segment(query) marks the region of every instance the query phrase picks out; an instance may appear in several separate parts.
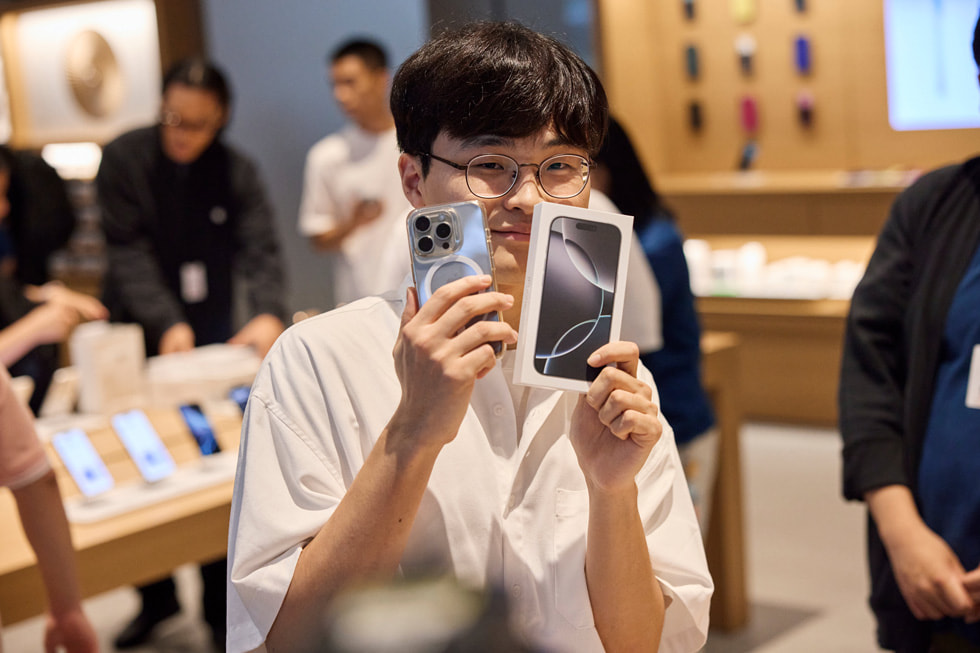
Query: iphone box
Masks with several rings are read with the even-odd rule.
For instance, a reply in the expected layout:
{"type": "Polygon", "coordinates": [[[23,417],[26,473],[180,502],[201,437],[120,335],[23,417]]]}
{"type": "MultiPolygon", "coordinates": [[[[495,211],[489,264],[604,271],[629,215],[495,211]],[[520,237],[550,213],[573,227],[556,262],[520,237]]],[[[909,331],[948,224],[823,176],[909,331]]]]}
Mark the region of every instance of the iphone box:
{"type": "Polygon", "coordinates": [[[624,215],[550,203],[540,203],[534,208],[513,382],[522,385],[585,392],[602,369],[588,366],[587,358],[603,344],[619,339],[622,317],[633,217],[624,215]]]}

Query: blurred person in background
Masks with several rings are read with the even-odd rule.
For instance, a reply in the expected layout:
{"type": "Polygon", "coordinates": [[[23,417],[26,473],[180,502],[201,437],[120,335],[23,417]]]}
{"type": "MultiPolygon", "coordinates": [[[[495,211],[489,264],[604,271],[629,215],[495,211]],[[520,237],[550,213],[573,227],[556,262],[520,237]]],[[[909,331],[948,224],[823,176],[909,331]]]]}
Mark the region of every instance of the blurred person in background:
{"type": "Polygon", "coordinates": [[[37,414],[60,358],[57,344],[66,341],[71,331],[80,321],[107,318],[108,312],[96,298],[69,289],[50,279],[48,267],[51,256],[66,245],[75,227],[75,217],[62,179],[42,158],[32,153],[16,151],[0,145],[0,362],[9,367],[13,376],[28,376],[33,379],[35,389],[30,401],[30,408],[37,414]]]}
{"type": "Polygon", "coordinates": [[[395,288],[410,271],[407,253],[405,219],[412,208],[402,192],[397,166],[399,153],[388,97],[390,78],[386,52],[375,41],[355,39],[339,45],[328,58],[329,75],[335,101],[350,121],[343,129],[320,140],[309,151],[306,161],[299,219],[299,232],[309,238],[315,250],[331,254],[333,303],[340,304],[395,288]]]}
{"type": "MultiPolygon", "coordinates": [[[[846,499],[864,501],[868,508],[868,557],[871,581],[869,602],[877,621],[877,642],[882,648],[903,653],[980,652],[980,393],[980,157],[927,173],[899,195],[881,232],[866,271],[853,296],[847,320],[839,389],[840,427],[843,443],[843,489],[846,499]]],[[[980,19],[973,40],[974,59],[980,68],[980,19]]]]}
{"type": "MultiPolygon", "coordinates": [[[[57,480],[34,429],[31,416],[11,391],[11,378],[5,367],[0,364],[0,486],[12,490],[24,532],[35,554],[48,601],[48,611],[43,644],[45,652],[96,653],[99,649],[96,635],[81,606],[81,595],[75,563],[75,554],[57,480]]],[[[0,638],[0,653],[4,648],[0,638]]]]}
{"type": "MultiPolygon", "coordinates": [[[[144,329],[148,356],[187,351],[197,346],[223,342],[251,346],[263,357],[284,328],[284,288],[279,247],[271,209],[254,163],[221,140],[230,115],[231,92],[224,74],[208,60],[190,59],[176,63],[164,76],[159,123],[123,134],[106,146],[96,180],[108,257],[104,297],[115,321],[138,322],[144,329]],[[245,283],[247,324],[234,330],[233,283],[238,277],[245,283]]],[[[115,640],[118,648],[131,648],[148,640],[157,624],[180,610],[172,577],[141,588],[142,610],[115,640]]],[[[215,644],[223,648],[225,636],[225,559],[202,565],[204,617],[210,627],[215,644]]]]}
{"type": "Polygon", "coordinates": [[[701,381],[701,329],[691,289],[688,269],[683,250],[683,237],[676,225],[674,217],[663,203],[649,179],[626,131],[618,121],[610,117],[607,136],[597,155],[592,183],[594,188],[605,193],[620,212],[634,216],[634,231],[652,270],[660,296],[660,330],[664,344],[658,349],[641,350],[641,360],[652,373],[659,392],[662,411],[673,428],[679,452],[702,532],[706,537],[717,466],[719,437],[709,399],[701,381]]]}

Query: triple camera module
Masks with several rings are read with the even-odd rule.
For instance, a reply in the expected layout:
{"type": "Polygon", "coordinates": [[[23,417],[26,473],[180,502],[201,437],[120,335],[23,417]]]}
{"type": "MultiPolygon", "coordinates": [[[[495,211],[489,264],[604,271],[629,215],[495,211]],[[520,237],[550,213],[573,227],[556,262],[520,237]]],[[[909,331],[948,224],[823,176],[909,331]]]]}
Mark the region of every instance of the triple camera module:
{"type": "Polygon", "coordinates": [[[448,212],[440,212],[430,216],[418,216],[413,223],[413,241],[418,252],[423,255],[441,255],[440,249],[446,252],[454,251],[457,245],[458,236],[453,226],[453,215],[448,212]]]}

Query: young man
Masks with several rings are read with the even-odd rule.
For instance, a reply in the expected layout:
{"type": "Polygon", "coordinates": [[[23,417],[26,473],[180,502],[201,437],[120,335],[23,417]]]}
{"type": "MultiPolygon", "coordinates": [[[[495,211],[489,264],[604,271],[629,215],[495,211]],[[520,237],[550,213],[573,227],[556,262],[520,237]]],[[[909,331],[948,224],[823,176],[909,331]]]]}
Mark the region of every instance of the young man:
{"type": "Polygon", "coordinates": [[[448,572],[467,585],[502,587],[508,592],[517,629],[536,648],[566,651],[695,651],[705,642],[711,586],[696,520],[669,426],[660,418],[649,373],[638,365],[638,347],[625,341],[604,345],[589,360],[602,371],[586,395],[516,386],[511,383],[533,207],[543,200],[586,206],[589,162],[603,139],[608,103],[596,75],[559,42],[513,24],[486,23],[445,34],[424,46],[401,67],[394,80],[392,105],[402,150],[399,166],[405,194],[415,207],[481,197],[488,211],[498,292],[485,292],[490,277],[466,277],[443,287],[421,308],[414,289],[362,300],[300,324],[279,340],[256,379],[244,427],[230,531],[229,649],[236,652],[263,646],[279,651],[317,649],[325,610],[342,591],[367,580],[386,580],[398,574],[448,572]],[[577,195],[551,185],[558,155],[578,161],[582,175],[577,195]],[[513,174],[507,184],[480,185],[481,168],[467,165],[475,157],[488,154],[513,174]],[[467,325],[474,316],[501,310],[505,320],[467,325]],[[499,340],[509,348],[499,363],[490,344],[499,340]]]}
{"type": "MultiPolygon", "coordinates": [[[[139,323],[143,327],[148,355],[187,351],[197,346],[227,341],[250,346],[264,356],[283,329],[283,280],[273,216],[254,164],[220,139],[230,113],[231,92],[223,73],[210,62],[192,58],[176,63],[164,76],[160,123],[123,134],[105,147],[97,181],[108,259],[104,294],[114,320],[139,323]],[[233,280],[240,274],[246,285],[249,321],[236,331],[234,327],[233,280]]],[[[114,641],[117,648],[132,648],[148,640],[157,624],[179,610],[172,577],[141,587],[142,610],[114,641]]],[[[204,614],[216,642],[225,640],[225,559],[202,565],[204,614]]]]}
{"type": "Polygon", "coordinates": [[[351,124],[317,142],[307,154],[299,220],[299,232],[308,238],[317,251],[332,253],[333,303],[340,304],[395,288],[409,270],[404,250],[405,218],[411,209],[402,192],[396,164],[399,155],[394,124],[388,104],[389,74],[385,51],[373,41],[358,39],[341,44],[328,58],[329,72],[335,100],[351,124]]]}

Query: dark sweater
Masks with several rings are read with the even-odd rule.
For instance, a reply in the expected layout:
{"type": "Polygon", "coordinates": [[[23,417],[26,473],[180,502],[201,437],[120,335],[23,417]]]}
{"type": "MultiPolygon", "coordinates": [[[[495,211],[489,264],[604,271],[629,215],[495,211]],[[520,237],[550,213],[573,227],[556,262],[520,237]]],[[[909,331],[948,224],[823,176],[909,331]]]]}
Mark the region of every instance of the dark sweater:
{"type": "Polygon", "coordinates": [[[253,163],[234,150],[217,140],[193,164],[175,164],[164,155],[156,126],[125,133],[105,147],[97,181],[108,259],[104,298],[114,320],[135,321],[144,327],[149,355],[155,354],[160,337],[171,325],[186,321],[194,329],[197,345],[225,341],[233,334],[233,277],[240,273],[246,283],[249,317],[266,312],[285,318],[283,281],[278,243],[271,210],[253,163]],[[206,269],[207,295],[203,302],[186,302],[181,294],[181,267],[188,263],[202,263],[206,269]]]}
{"type": "MultiPolygon", "coordinates": [[[[872,489],[895,484],[908,486],[916,497],[916,481],[938,365],[945,320],[958,285],[980,241],[980,158],[928,173],[899,196],[882,231],[867,270],[854,295],[847,322],[839,393],[840,427],[843,440],[843,490],[847,499],[859,500],[872,489]]],[[[868,518],[868,552],[872,586],[870,603],[878,621],[878,641],[883,648],[909,647],[902,650],[928,650],[929,626],[915,619],[903,600],[874,522],[868,518]]]]}

